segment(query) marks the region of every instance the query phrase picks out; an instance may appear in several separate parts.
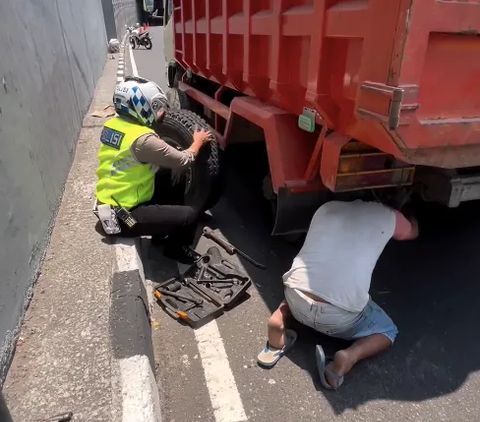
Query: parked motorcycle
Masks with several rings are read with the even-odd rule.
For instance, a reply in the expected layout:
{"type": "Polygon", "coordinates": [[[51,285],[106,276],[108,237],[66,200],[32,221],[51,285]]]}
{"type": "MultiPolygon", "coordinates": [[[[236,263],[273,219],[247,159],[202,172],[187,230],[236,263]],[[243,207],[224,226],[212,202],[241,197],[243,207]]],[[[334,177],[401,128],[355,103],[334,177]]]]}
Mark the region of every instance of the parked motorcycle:
{"type": "Polygon", "coordinates": [[[140,32],[141,27],[128,27],[129,37],[129,41],[132,49],[136,49],[138,47],[142,46],[149,50],[152,49],[153,46],[149,31],[140,32]]]}

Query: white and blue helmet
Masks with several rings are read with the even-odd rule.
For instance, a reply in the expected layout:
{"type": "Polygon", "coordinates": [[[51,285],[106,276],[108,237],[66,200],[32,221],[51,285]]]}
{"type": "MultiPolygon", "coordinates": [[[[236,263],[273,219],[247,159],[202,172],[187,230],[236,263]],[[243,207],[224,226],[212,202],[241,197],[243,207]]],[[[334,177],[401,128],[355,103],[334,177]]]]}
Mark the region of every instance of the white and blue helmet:
{"type": "Polygon", "coordinates": [[[125,116],[135,120],[140,124],[146,126],[151,127],[155,121],[156,115],[159,110],[168,108],[168,100],[163,90],[155,83],[140,77],[127,76],[123,81],[117,84],[113,98],[114,106],[117,113],[121,116],[125,116]]]}

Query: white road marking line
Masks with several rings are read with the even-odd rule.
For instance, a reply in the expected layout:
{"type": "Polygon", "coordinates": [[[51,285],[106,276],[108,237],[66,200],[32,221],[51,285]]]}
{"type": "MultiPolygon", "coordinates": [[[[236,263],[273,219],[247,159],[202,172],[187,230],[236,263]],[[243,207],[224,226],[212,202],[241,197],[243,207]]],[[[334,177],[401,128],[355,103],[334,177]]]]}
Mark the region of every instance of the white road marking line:
{"type": "Polygon", "coordinates": [[[204,371],[205,379],[213,409],[216,422],[236,422],[247,421],[246,415],[228,359],[222,339],[216,322],[215,320],[194,331],[204,371]]]}
{"type": "MultiPolygon", "coordinates": [[[[230,367],[225,349],[216,321],[215,320],[196,330],[195,334],[204,372],[206,383],[209,393],[213,409],[216,422],[240,422],[247,421],[247,419],[241,398],[232,372],[230,367]]],[[[129,46],[130,54],[131,68],[133,76],[138,76],[138,71],[132,48],[129,46]]],[[[122,266],[130,266],[125,261],[122,266]]]]}
{"type": "Polygon", "coordinates": [[[130,45],[129,47],[130,53],[130,57],[132,70],[133,76],[138,77],[138,71],[134,56],[133,51],[130,45]]]}
{"type": "Polygon", "coordinates": [[[117,83],[119,83],[123,81],[124,79],[125,78],[117,77],[117,83]]]}

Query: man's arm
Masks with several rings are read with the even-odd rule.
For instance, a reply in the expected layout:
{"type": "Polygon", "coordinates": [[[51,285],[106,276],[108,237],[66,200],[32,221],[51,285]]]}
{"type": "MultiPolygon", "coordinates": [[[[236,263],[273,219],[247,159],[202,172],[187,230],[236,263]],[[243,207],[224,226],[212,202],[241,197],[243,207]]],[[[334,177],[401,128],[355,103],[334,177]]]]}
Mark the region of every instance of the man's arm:
{"type": "Polygon", "coordinates": [[[153,165],[174,170],[181,170],[189,167],[195,159],[203,145],[211,140],[211,135],[209,131],[194,129],[193,141],[190,147],[184,151],[180,151],[163,141],[158,135],[162,123],[166,115],[166,111],[163,107],[156,113],[155,121],[152,127],[156,133],[144,135],[137,139],[132,146],[132,153],[139,162],[153,165]]]}
{"type": "Polygon", "coordinates": [[[408,219],[400,212],[396,210],[393,210],[395,215],[395,228],[394,232],[393,237],[396,240],[402,241],[413,240],[417,238],[419,233],[418,223],[416,219],[412,217],[408,219]]]}
{"type": "Polygon", "coordinates": [[[195,159],[202,146],[207,142],[210,135],[209,132],[201,131],[196,131],[193,136],[193,144],[186,150],[180,151],[168,144],[155,134],[150,134],[144,135],[137,139],[132,146],[132,151],[137,161],[142,163],[156,165],[154,166],[176,170],[181,170],[189,167],[195,159]]]}
{"type": "Polygon", "coordinates": [[[194,160],[195,156],[193,153],[185,151],[180,151],[171,146],[161,139],[155,134],[149,134],[139,137],[132,146],[132,152],[136,160],[144,164],[149,164],[168,169],[177,170],[188,168],[194,160]]]}

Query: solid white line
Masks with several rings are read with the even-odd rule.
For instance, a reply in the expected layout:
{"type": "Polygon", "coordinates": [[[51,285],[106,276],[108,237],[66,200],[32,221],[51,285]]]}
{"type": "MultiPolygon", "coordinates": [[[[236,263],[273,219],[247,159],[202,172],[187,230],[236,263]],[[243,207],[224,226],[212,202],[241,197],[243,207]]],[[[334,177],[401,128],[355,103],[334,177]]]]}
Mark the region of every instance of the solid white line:
{"type": "Polygon", "coordinates": [[[119,360],[121,378],[122,400],[122,422],[161,422],[161,412],[159,404],[158,390],[156,384],[154,375],[152,371],[148,357],[145,355],[137,355],[119,360]]]}
{"type": "Polygon", "coordinates": [[[214,412],[215,422],[236,422],[247,421],[247,419],[238,389],[232,372],[229,363],[225,348],[216,321],[214,320],[195,331],[195,335],[204,371],[206,382],[214,412]]]}
{"type": "Polygon", "coordinates": [[[133,76],[138,77],[138,71],[134,56],[133,51],[130,45],[129,44],[130,55],[132,70],[133,76]]]}

